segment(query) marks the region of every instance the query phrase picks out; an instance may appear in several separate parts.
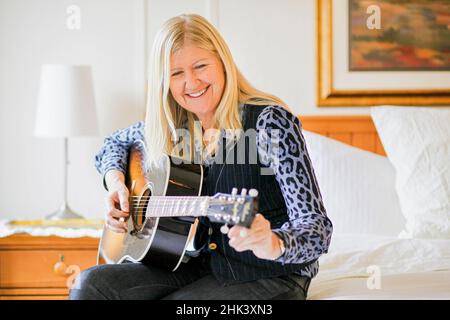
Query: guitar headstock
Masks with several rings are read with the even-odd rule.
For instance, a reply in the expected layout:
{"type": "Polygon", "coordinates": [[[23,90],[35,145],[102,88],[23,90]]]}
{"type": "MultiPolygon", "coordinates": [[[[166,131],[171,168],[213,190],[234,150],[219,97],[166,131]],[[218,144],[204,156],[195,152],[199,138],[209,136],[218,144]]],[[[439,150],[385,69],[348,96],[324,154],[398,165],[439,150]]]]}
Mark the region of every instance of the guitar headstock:
{"type": "Polygon", "coordinates": [[[231,194],[219,193],[210,198],[209,205],[207,211],[207,215],[212,222],[223,223],[231,225],[238,225],[246,227],[250,227],[251,224],[258,210],[258,191],[255,189],[250,189],[247,194],[247,189],[242,189],[240,195],[234,187],[231,194]]]}

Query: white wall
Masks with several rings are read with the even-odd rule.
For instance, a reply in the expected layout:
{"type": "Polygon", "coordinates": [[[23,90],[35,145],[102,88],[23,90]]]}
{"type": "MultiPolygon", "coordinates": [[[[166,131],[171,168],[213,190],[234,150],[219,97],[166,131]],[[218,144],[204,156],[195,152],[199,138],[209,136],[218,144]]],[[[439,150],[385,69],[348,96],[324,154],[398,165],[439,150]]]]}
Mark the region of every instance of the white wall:
{"type": "Polygon", "coordinates": [[[38,0],[0,0],[0,218],[41,218],[58,207],[63,197],[63,142],[59,140],[34,138],[33,133],[36,98],[40,68],[42,63],[84,63],[93,65],[95,89],[102,137],[70,139],[69,202],[73,208],[87,217],[102,217],[104,211],[101,178],[94,168],[92,159],[102,143],[103,137],[117,128],[126,126],[142,118],[144,114],[145,60],[157,30],[165,20],[175,15],[186,12],[218,17],[219,28],[229,45],[239,68],[256,87],[281,96],[297,114],[368,114],[368,108],[318,108],[315,103],[315,0],[212,0],[211,12],[207,11],[207,0],[38,0]],[[66,8],[73,3],[81,8],[81,29],[72,31],[66,28],[66,8]]]}
{"type": "MultiPolygon", "coordinates": [[[[143,70],[144,52],[143,8],[141,0],[124,1],[120,0],[41,0],[37,1],[21,0],[0,0],[0,178],[0,218],[39,218],[58,208],[63,196],[63,142],[59,139],[33,138],[35,108],[41,64],[46,63],[92,64],[99,119],[102,136],[119,126],[128,124],[143,116],[145,74],[143,70]],[[66,26],[66,7],[76,3],[81,9],[81,30],[69,30],[66,26]]],[[[100,138],[70,139],[69,201],[74,209],[86,216],[101,217],[103,213],[103,193],[100,183],[100,178],[93,166],[93,156],[102,143],[100,138]]]]}

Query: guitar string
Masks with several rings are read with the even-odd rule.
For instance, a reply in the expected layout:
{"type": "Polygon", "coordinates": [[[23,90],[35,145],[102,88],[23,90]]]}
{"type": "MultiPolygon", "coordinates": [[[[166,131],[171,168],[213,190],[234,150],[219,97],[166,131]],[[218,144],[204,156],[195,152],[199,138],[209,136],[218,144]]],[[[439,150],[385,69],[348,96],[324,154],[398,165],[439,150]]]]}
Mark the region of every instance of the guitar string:
{"type": "MultiPolygon", "coordinates": [[[[133,209],[140,209],[151,208],[149,209],[156,208],[168,208],[168,206],[166,205],[152,205],[150,206],[145,205],[141,206],[133,206],[133,209]]],[[[188,206],[191,207],[200,207],[200,205],[195,205],[193,206],[188,206]]],[[[227,205],[223,203],[222,203],[222,205],[227,205]]],[[[219,205],[221,204],[216,204],[219,205]]]]}
{"type": "MultiPolygon", "coordinates": [[[[136,205],[132,206],[133,209],[158,208],[164,208],[175,207],[174,205],[160,204],[153,204],[147,205],[149,204],[145,204],[141,205],[136,205]]],[[[186,207],[190,208],[195,207],[200,207],[204,205],[204,203],[197,203],[199,204],[185,205],[181,205],[177,207],[186,207]]],[[[231,203],[220,202],[216,202],[218,203],[212,203],[215,205],[228,205],[231,203]]]]}
{"type": "Polygon", "coordinates": [[[215,203],[220,202],[225,202],[228,200],[214,199],[200,199],[202,198],[196,199],[167,199],[169,200],[161,199],[155,199],[149,198],[151,199],[138,200],[134,200],[130,202],[136,204],[141,202],[150,203],[173,203],[180,202],[195,203],[204,202],[208,200],[215,203]]]}
{"type": "MultiPolygon", "coordinates": [[[[208,200],[214,202],[226,201],[219,198],[212,198],[214,197],[208,198],[199,197],[191,198],[180,198],[174,199],[170,197],[166,197],[168,198],[157,198],[139,199],[135,199],[130,202],[136,203],[139,202],[156,202],[160,203],[165,202],[178,202],[182,201],[189,202],[203,202],[208,200]]],[[[247,196],[239,196],[237,195],[233,197],[236,198],[243,198],[247,196]]],[[[231,196],[226,197],[230,199],[231,196]]]]}

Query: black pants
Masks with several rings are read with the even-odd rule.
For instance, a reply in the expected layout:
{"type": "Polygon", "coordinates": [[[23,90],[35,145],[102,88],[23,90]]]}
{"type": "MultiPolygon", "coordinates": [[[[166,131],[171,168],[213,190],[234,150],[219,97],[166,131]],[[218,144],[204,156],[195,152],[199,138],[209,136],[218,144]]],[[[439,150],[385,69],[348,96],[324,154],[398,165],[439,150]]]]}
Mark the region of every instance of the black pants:
{"type": "Polygon", "coordinates": [[[182,264],[175,272],[169,271],[137,263],[125,263],[113,265],[99,265],[86,270],[80,274],[70,292],[69,299],[130,299],[134,300],[147,299],[195,300],[225,300],[229,299],[244,300],[252,300],[289,299],[302,300],[306,299],[310,279],[296,275],[291,275],[265,279],[224,286],[220,284],[205,265],[198,257],[182,264]]]}

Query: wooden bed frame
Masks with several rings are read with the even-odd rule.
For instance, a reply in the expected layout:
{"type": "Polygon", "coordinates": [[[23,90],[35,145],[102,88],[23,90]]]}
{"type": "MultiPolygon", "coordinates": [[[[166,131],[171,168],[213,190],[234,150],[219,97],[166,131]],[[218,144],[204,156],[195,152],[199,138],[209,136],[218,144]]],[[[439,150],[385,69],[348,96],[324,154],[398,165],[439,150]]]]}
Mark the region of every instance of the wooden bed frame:
{"type": "Polygon", "coordinates": [[[338,116],[333,115],[315,116],[306,115],[299,117],[303,129],[320,134],[353,146],[359,148],[384,156],[386,155],[375,126],[370,116],[356,116],[352,115],[338,116]]]}

